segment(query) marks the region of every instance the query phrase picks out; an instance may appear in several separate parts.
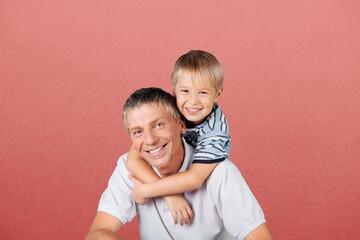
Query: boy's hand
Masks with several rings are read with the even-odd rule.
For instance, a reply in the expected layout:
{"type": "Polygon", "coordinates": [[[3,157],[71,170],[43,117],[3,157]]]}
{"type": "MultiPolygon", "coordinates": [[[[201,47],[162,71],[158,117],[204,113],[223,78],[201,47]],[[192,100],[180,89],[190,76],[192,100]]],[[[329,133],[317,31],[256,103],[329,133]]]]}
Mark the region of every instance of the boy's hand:
{"type": "MultiPolygon", "coordinates": [[[[192,220],[194,216],[193,212],[191,208],[183,196],[184,195],[171,195],[169,196],[165,196],[164,198],[168,206],[174,220],[174,224],[180,223],[180,225],[189,224],[192,220]]],[[[146,204],[149,199],[146,193],[146,184],[140,181],[133,176],[129,174],[129,179],[133,182],[134,186],[131,195],[133,200],[138,204],[142,205],[146,204]]]]}
{"type": "Polygon", "coordinates": [[[164,198],[168,206],[174,220],[174,224],[180,223],[180,225],[187,224],[189,224],[192,220],[194,216],[191,208],[188,203],[183,196],[184,195],[172,195],[168,196],[165,196],[164,198]]]}
{"type": "Polygon", "coordinates": [[[128,152],[127,158],[126,165],[127,170],[132,173],[136,170],[137,166],[134,161],[133,159],[139,159],[141,158],[139,153],[132,145],[128,152]]]}
{"type": "Polygon", "coordinates": [[[135,176],[129,175],[129,179],[133,182],[134,186],[131,194],[133,200],[138,204],[142,205],[146,204],[149,199],[150,198],[146,197],[145,188],[145,184],[134,177],[135,176]]]}

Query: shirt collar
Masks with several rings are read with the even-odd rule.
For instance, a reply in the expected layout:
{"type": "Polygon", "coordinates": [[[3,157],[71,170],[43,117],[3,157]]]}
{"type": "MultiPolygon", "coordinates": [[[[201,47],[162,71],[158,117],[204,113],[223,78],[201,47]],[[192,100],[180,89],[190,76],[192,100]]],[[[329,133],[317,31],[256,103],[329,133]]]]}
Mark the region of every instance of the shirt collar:
{"type": "Polygon", "coordinates": [[[184,148],[185,153],[184,155],[184,159],[179,171],[180,172],[187,171],[185,170],[189,169],[192,163],[192,162],[194,151],[193,147],[191,145],[187,144],[184,138],[182,138],[182,140],[184,148]]]}

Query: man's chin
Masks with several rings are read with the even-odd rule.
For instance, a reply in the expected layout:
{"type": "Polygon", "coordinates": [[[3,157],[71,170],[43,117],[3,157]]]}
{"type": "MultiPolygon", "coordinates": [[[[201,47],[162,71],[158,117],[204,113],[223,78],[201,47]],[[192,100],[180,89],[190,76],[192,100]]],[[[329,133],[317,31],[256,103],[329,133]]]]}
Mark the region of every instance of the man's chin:
{"type": "Polygon", "coordinates": [[[164,168],[168,165],[168,161],[166,161],[166,160],[162,158],[157,158],[159,159],[154,159],[149,163],[153,166],[158,169],[160,169],[164,168]]]}

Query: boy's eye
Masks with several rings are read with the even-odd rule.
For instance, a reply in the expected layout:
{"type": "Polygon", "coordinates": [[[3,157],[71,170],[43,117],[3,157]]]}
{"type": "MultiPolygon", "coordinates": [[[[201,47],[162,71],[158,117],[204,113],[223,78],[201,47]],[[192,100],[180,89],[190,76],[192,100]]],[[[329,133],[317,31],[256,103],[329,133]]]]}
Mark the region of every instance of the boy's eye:
{"type": "Polygon", "coordinates": [[[199,93],[203,95],[205,95],[210,94],[208,92],[204,91],[200,91],[199,93]]]}

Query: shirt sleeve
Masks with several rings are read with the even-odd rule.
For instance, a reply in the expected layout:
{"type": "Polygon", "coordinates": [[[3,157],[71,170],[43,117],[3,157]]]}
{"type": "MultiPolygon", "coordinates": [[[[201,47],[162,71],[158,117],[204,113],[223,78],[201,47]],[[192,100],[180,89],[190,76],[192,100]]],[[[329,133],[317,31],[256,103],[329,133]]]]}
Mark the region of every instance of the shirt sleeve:
{"type": "Polygon", "coordinates": [[[108,182],[108,186],[101,196],[98,207],[98,211],[105,212],[117,218],[124,224],[130,221],[135,217],[136,213],[136,207],[135,202],[131,199],[132,182],[128,178],[129,174],[126,169],[125,164],[126,155],[123,155],[118,161],[117,165],[115,169],[108,182]]]}
{"type": "Polygon", "coordinates": [[[195,151],[193,159],[193,163],[215,163],[220,162],[229,157],[230,151],[230,137],[226,132],[213,130],[199,137],[197,145],[195,151]]]}
{"type": "Polygon", "coordinates": [[[223,220],[226,231],[237,239],[243,239],[258,226],[265,222],[265,217],[260,205],[251,191],[237,167],[229,160],[225,160],[215,168],[209,180],[210,181],[216,182],[217,187],[210,189],[211,195],[217,203],[217,208],[219,215],[223,220]]]}
{"type": "Polygon", "coordinates": [[[214,110],[200,126],[197,134],[198,134],[196,141],[197,141],[193,161],[193,163],[215,163],[223,161],[225,158],[229,158],[231,145],[231,141],[229,132],[229,128],[227,119],[225,115],[222,111],[219,106],[215,106],[214,110]]]}

